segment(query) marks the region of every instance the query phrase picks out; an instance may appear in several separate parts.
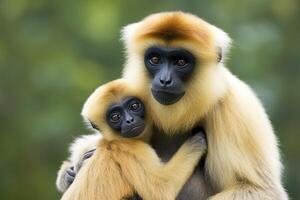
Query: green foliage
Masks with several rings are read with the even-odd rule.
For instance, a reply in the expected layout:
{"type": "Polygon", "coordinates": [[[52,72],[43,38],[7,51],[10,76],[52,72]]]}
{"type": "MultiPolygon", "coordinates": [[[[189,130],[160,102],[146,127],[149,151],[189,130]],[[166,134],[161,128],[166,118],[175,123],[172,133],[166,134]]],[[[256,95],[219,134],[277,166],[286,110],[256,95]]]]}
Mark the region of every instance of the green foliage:
{"type": "Polygon", "coordinates": [[[222,28],[232,36],[235,41],[228,64],[232,71],[252,86],[264,103],[280,139],[285,169],[284,179],[289,193],[293,199],[300,199],[299,146],[299,131],[300,95],[299,91],[300,81],[300,62],[299,58],[300,46],[299,11],[300,3],[296,0],[285,0],[221,1],[215,0],[207,1],[191,0],[187,1],[173,0],[158,1],[132,0],[128,1],[66,0],[1,0],[0,5],[0,128],[1,135],[0,144],[1,159],[0,164],[1,175],[0,188],[0,199],[58,199],[59,195],[54,186],[57,171],[63,159],[67,157],[67,145],[78,135],[87,133],[79,114],[84,101],[93,90],[102,83],[120,77],[124,56],[119,31],[122,26],[139,20],[149,14],[160,11],[181,10],[191,12],[222,28]]]}

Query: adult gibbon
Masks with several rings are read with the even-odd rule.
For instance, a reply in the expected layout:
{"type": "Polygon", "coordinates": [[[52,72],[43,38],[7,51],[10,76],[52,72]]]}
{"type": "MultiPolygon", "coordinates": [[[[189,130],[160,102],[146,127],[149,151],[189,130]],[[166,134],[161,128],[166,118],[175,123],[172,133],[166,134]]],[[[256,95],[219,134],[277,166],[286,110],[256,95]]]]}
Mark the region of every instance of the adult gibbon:
{"type": "Polygon", "coordinates": [[[231,40],[227,34],[220,29],[193,15],[181,12],[168,12],[151,15],[140,22],[126,26],[123,31],[123,39],[126,45],[127,59],[123,77],[129,80],[144,91],[151,93],[153,98],[149,101],[151,112],[155,126],[168,136],[186,132],[196,126],[203,126],[207,134],[208,150],[204,168],[204,173],[215,194],[208,199],[214,200],[225,199],[268,199],[273,200],[277,199],[284,200],[288,198],[281,182],[281,173],[282,169],[277,141],[270,122],[260,102],[251,89],[228,70],[224,65],[224,59],[229,49],[231,40]]]}
{"type": "Polygon", "coordinates": [[[152,134],[152,121],[148,106],[144,95],[129,84],[125,80],[119,79],[104,85],[95,90],[83,106],[82,115],[85,119],[94,128],[101,131],[103,137],[98,144],[93,156],[87,160],[80,170],[71,186],[67,189],[62,198],[64,200],[83,200],[81,199],[94,200],[98,199],[105,200],[138,199],[153,200],[174,200],[184,184],[190,176],[202,156],[206,151],[206,142],[204,134],[200,132],[192,136],[182,145],[171,159],[166,163],[161,162],[154,150],[147,142],[152,134]]]}

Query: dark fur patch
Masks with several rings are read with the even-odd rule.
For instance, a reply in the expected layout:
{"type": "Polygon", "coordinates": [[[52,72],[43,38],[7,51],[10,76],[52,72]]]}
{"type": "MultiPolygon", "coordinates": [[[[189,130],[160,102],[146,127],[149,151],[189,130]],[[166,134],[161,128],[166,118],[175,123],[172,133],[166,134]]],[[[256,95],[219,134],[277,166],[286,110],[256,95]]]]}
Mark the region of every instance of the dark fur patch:
{"type": "Polygon", "coordinates": [[[122,198],[121,200],[143,200],[136,192],[133,196],[127,197],[122,198]]]}
{"type": "Polygon", "coordinates": [[[202,21],[198,18],[194,16],[189,14],[185,14],[181,12],[173,12],[175,13],[162,14],[162,17],[153,16],[147,17],[144,21],[145,28],[142,28],[139,34],[142,38],[146,37],[150,37],[159,38],[164,40],[168,42],[168,41],[180,39],[197,41],[203,43],[201,44],[206,44],[210,43],[211,39],[210,33],[208,31],[206,23],[202,21]]]}

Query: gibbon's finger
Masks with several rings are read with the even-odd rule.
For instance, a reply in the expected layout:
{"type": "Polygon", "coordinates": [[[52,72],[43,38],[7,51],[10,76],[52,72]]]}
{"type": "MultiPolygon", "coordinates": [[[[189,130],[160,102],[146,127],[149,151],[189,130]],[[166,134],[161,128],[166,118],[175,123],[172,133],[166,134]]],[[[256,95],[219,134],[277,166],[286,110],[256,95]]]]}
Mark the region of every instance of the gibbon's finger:
{"type": "Polygon", "coordinates": [[[74,168],[72,167],[67,170],[65,175],[66,177],[67,182],[70,184],[74,181],[76,174],[74,171],[74,168]]]}
{"type": "Polygon", "coordinates": [[[71,176],[75,177],[76,174],[74,170],[74,167],[69,167],[71,168],[67,169],[67,173],[71,176]]]}
{"type": "Polygon", "coordinates": [[[83,160],[85,160],[91,157],[94,153],[96,149],[91,149],[93,150],[90,150],[84,153],[83,158],[83,160]]]}

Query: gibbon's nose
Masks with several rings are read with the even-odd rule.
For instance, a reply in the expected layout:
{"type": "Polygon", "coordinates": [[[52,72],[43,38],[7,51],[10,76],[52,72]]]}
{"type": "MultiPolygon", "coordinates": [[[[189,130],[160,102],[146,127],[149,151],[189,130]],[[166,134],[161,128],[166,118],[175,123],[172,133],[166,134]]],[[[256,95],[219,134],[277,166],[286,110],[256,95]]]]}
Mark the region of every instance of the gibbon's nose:
{"type": "Polygon", "coordinates": [[[161,86],[165,87],[171,85],[172,83],[172,79],[171,72],[168,70],[166,70],[162,72],[160,76],[160,80],[159,78],[161,86]]]}
{"type": "Polygon", "coordinates": [[[130,119],[126,119],[126,122],[129,124],[133,122],[135,120],[131,117],[130,119]]]}
{"type": "Polygon", "coordinates": [[[171,84],[172,82],[171,78],[169,79],[162,79],[161,77],[160,82],[162,86],[167,86],[171,84]]]}

